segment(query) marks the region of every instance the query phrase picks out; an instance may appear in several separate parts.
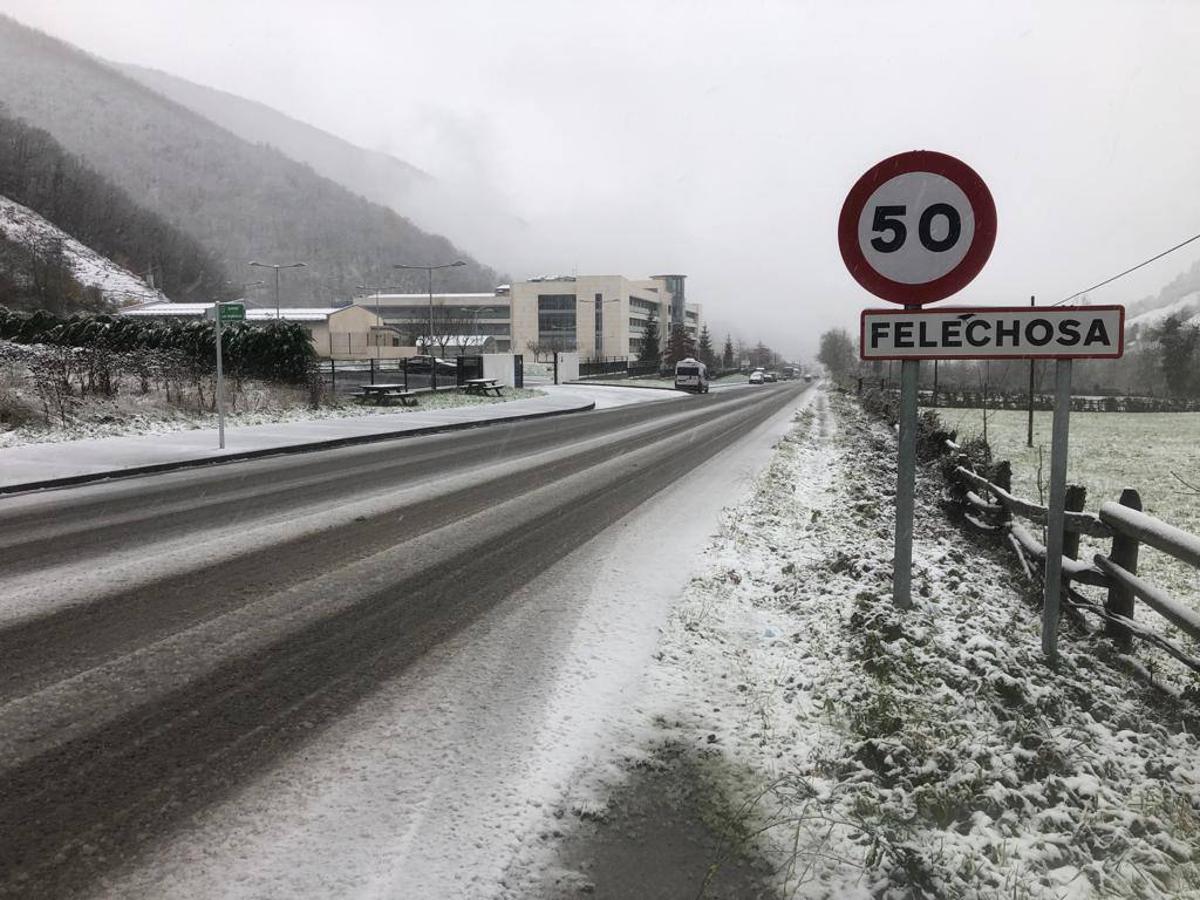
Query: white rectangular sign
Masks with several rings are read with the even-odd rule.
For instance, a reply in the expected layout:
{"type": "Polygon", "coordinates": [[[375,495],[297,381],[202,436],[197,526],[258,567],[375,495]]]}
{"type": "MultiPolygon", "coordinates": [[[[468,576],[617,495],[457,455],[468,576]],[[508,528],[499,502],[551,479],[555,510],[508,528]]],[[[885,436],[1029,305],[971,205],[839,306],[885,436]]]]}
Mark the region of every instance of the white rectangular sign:
{"type": "Polygon", "coordinates": [[[995,307],[923,309],[867,309],[861,313],[860,351],[862,360],[931,359],[1045,359],[1120,358],[1124,350],[1124,306],[1085,306],[1077,307],[995,307]]]}

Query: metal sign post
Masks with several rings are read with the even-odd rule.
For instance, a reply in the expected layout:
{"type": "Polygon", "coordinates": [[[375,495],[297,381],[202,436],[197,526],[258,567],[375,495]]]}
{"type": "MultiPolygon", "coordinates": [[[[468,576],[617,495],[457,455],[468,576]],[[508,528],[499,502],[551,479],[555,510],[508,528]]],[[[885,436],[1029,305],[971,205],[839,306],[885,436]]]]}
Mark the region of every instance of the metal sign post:
{"type": "Polygon", "coordinates": [[[1056,388],[1053,418],[1049,502],[1048,506],[1042,637],[1043,654],[1053,663],[1057,658],[1057,641],[1062,587],[1061,582],[1063,541],[1072,372],[1072,359],[1060,359],[1056,364],[1056,388]]]}
{"type": "Polygon", "coordinates": [[[215,318],[216,384],[216,402],[218,418],[218,437],[219,449],[225,449],[224,395],[223,386],[222,339],[222,324],[221,305],[218,301],[214,306],[215,318]]]}
{"type": "Polygon", "coordinates": [[[218,439],[219,449],[225,449],[225,406],[223,376],[222,329],[223,322],[236,322],[243,321],[245,317],[245,306],[240,303],[222,303],[218,301],[214,303],[216,363],[216,402],[218,418],[218,439]]]}
{"type": "Polygon", "coordinates": [[[896,499],[896,520],[894,550],[893,601],[896,607],[906,609],[911,607],[911,577],[915,482],[919,360],[904,360],[901,365],[901,391],[899,417],[900,431],[899,436],[896,499]]]}

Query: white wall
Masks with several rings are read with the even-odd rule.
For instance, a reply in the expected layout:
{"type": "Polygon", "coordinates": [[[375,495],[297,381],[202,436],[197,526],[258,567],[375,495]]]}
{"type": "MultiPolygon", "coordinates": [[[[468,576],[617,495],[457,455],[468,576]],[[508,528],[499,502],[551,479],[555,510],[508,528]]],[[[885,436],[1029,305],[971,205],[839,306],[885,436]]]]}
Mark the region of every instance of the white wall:
{"type": "Polygon", "coordinates": [[[514,354],[495,353],[495,354],[482,354],[483,366],[483,377],[497,379],[501,384],[511,387],[515,387],[514,380],[514,354]]]}
{"type": "Polygon", "coordinates": [[[570,353],[557,353],[558,364],[557,371],[557,383],[563,383],[578,380],[579,376],[579,366],[580,354],[576,352],[570,353]]]}

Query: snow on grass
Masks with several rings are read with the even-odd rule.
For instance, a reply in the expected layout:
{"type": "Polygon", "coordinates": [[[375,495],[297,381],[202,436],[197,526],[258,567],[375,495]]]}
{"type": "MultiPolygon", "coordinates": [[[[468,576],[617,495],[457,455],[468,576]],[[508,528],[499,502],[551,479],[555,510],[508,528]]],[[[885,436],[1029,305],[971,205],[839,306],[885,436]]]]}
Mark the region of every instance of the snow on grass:
{"type": "Polygon", "coordinates": [[[740,775],[727,778],[728,832],[772,861],[780,894],[791,897],[1063,897],[1114,896],[1169,897],[1200,893],[1200,762],[1191,709],[1126,674],[1102,640],[1063,634],[1059,668],[1048,669],[1039,652],[1039,613],[1024,597],[1008,559],[970,541],[939,510],[937,473],[923,471],[918,489],[913,610],[897,612],[890,602],[895,436],[838,395],[832,395],[781,443],[752,500],[727,512],[721,533],[663,636],[647,702],[664,744],[689,746],[740,775]]]}
{"type": "MultiPolygon", "coordinates": [[[[1200,413],[1071,413],[1067,480],[1087,487],[1087,509],[1095,511],[1102,502],[1118,500],[1124,487],[1138,489],[1146,513],[1192,534],[1200,536],[1200,498],[1177,480],[1175,474],[1194,483],[1200,480],[1200,413]]],[[[995,460],[1010,460],[1013,470],[1013,488],[1019,495],[1038,501],[1039,446],[1043,457],[1043,485],[1048,484],[1051,423],[1051,412],[1034,412],[1034,448],[1026,448],[1027,413],[1017,411],[989,411],[988,436],[995,460]]],[[[1200,572],[1150,547],[1142,547],[1138,573],[1193,609],[1200,610],[1200,572]]],[[[982,411],[978,409],[939,409],[939,415],[948,428],[957,430],[962,437],[970,437],[982,431],[982,411]]],[[[1085,537],[1081,540],[1081,557],[1090,559],[1090,553],[1108,553],[1112,542],[1085,537]]],[[[1155,614],[1140,604],[1136,616],[1155,614]]],[[[1155,617],[1155,628],[1167,629],[1167,623],[1155,617]]]]}
{"type": "MultiPolygon", "coordinates": [[[[66,427],[35,425],[7,428],[0,421],[0,448],[126,435],[159,434],[217,427],[216,412],[197,410],[194,405],[167,403],[156,391],[143,396],[133,391],[125,391],[110,399],[89,397],[76,409],[74,418],[66,427]]],[[[544,392],[534,389],[505,388],[502,397],[469,395],[453,390],[421,394],[416,407],[364,405],[340,398],[314,409],[308,406],[306,389],[285,386],[249,383],[237,397],[235,409],[225,417],[227,427],[306,421],[425,411],[491,404],[542,396],[544,392]]]]}

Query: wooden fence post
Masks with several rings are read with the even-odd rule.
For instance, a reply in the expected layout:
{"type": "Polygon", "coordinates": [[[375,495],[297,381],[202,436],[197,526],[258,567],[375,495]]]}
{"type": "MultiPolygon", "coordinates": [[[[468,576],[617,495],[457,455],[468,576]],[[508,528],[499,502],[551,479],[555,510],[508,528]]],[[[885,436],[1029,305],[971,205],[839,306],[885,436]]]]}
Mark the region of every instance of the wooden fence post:
{"type": "MultiPolygon", "coordinates": [[[[1112,562],[1136,576],[1140,544],[1136,538],[1126,536],[1118,532],[1114,534],[1112,547],[1109,557],[1112,562]]],[[[1110,586],[1105,606],[1107,612],[1130,619],[1134,618],[1134,595],[1124,587],[1115,583],[1110,586]]],[[[1132,637],[1129,630],[1126,626],[1110,621],[1106,621],[1106,634],[1125,649],[1131,647],[1132,637]]],[[[1122,491],[1119,504],[1138,511],[1142,511],[1142,502],[1139,494],[1136,490],[1128,488],[1122,491]]]]}
{"type": "MultiPolygon", "coordinates": [[[[1082,512],[1085,506],[1086,498],[1086,488],[1080,485],[1068,484],[1066,488],[1065,501],[1065,510],[1072,512],[1082,512]]],[[[1070,530],[1069,525],[1064,529],[1063,546],[1063,555],[1071,559],[1078,559],[1080,539],[1080,533],[1070,530]]]]}

